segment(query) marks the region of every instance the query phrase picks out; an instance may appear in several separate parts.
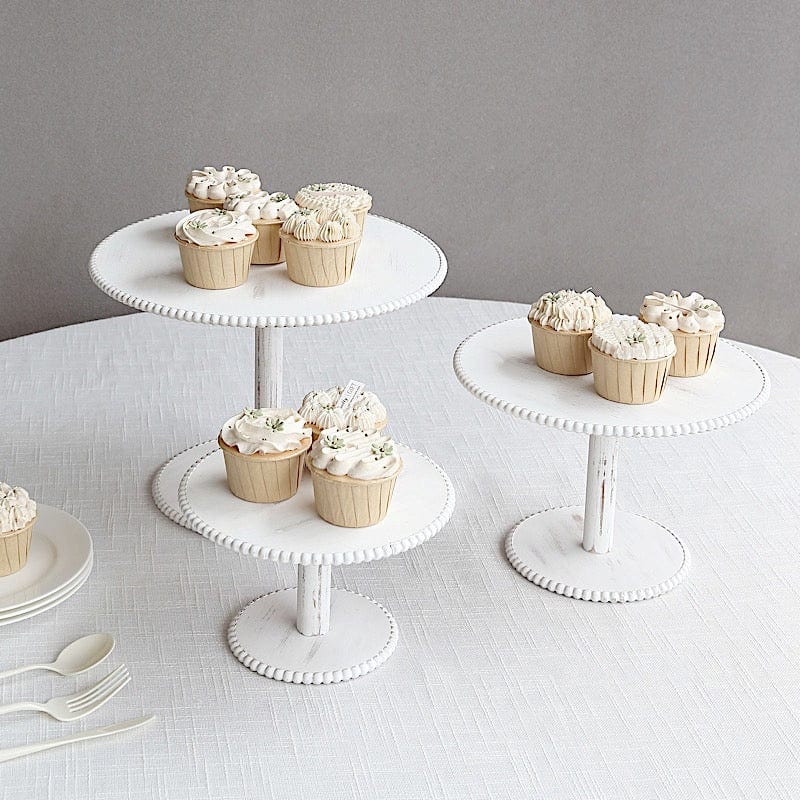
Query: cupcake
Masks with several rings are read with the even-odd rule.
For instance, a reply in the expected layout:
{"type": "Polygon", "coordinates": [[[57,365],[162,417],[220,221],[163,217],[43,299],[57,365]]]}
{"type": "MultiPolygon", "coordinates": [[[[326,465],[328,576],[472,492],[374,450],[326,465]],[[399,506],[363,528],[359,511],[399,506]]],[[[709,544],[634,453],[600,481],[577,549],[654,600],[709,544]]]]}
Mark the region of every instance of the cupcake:
{"type": "Polygon", "coordinates": [[[295,202],[302,208],[318,209],[323,208],[348,210],[354,213],[362,234],[367,214],[372,205],[372,198],[366,190],[359,187],[344,183],[332,182],[334,183],[314,183],[300,189],[295,196],[295,202]]]}
{"type": "Polygon", "coordinates": [[[387,425],[387,410],[374,393],[367,391],[358,392],[350,405],[344,408],[338,405],[345,389],[341,386],[335,386],[325,390],[313,390],[306,395],[298,412],[309,424],[315,442],[323,429],[330,428],[364,431],[382,430],[387,425]]]}
{"type": "Polygon", "coordinates": [[[216,209],[209,209],[195,212],[182,219],[176,226],[175,237],[180,247],[184,277],[187,283],[202,289],[229,289],[243,284],[247,279],[254,247],[259,235],[248,215],[216,209]]]}
{"type": "Polygon", "coordinates": [[[280,232],[281,224],[299,208],[286,193],[279,192],[269,193],[264,190],[248,195],[235,195],[226,199],[223,208],[236,213],[245,214],[249,217],[259,234],[253,253],[252,265],[273,265],[283,260],[280,232]]]}
{"type": "Polygon", "coordinates": [[[589,345],[592,357],[595,390],[601,396],[611,401],[629,404],[647,404],[658,400],[664,388],[675,349],[671,331],[657,324],[644,322],[633,316],[613,314],[609,321],[599,324],[594,328],[589,345]]]}
{"type": "Polygon", "coordinates": [[[272,503],[288,499],[297,493],[303,468],[303,457],[311,445],[311,433],[304,419],[289,409],[247,409],[225,422],[217,440],[223,452],[229,489],[237,497],[251,502],[272,503]]]}
{"type": "Polygon", "coordinates": [[[261,182],[259,176],[247,169],[237,169],[231,166],[224,166],[220,169],[210,167],[194,170],[189,175],[185,189],[185,194],[188,200],[190,212],[212,208],[221,209],[226,198],[230,196],[256,193],[261,187],[261,182]]]}
{"type": "Polygon", "coordinates": [[[32,531],[37,517],[36,503],[30,498],[26,490],[20,487],[13,487],[0,481],[0,578],[17,572],[26,564],[30,547],[32,531]]]}
{"type": "Polygon", "coordinates": [[[302,285],[318,287],[329,287],[343,284],[350,278],[361,236],[361,231],[352,212],[346,210],[322,208],[316,210],[301,208],[286,219],[281,228],[280,237],[283,243],[288,276],[294,282],[302,285]]]}
{"type": "Polygon", "coordinates": [[[705,374],[711,367],[719,335],[725,322],[721,308],[717,303],[695,292],[684,298],[680,293],[673,291],[668,296],[658,292],[646,296],[640,310],[640,318],[646,322],[657,323],[671,330],[675,343],[676,351],[669,374],[676,377],[693,377],[705,374]]]}
{"type": "Polygon", "coordinates": [[[386,516],[402,462],[391,439],[377,432],[351,431],[330,428],[322,431],[305,460],[312,476],[316,509],[320,517],[334,525],[352,528],[366,527],[377,524],[386,516]]]}
{"type": "Polygon", "coordinates": [[[531,306],[528,316],[531,325],[534,351],[537,365],[546,371],[563,375],[583,375],[592,372],[592,360],[588,345],[595,325],[608,321],[613,314],[601,297],[588,290],[581,293],[570,290],[563,290],[546,294],[531,306]]]}

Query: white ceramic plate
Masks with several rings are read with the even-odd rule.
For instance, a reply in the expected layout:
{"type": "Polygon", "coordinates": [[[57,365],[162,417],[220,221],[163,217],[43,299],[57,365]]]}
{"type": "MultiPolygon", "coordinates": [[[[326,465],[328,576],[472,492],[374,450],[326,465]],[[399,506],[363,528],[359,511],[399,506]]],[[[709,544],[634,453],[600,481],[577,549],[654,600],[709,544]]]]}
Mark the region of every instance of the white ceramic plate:
{"type": "Polygon", "coordinates": [[[79,590],[87,580],[92,570],[93,562],[91,561],[83,573],[74,581],[66,587],[57,593],[42,601],[34,606],[27,606],[18,613],[4,618],[0,618],[0,627],[32,617],[45,612],[65,601],[79,590]]]}
{"type": "Polygon", "coordinates": [[[26,566],[12,575],[0,578],[0,614],[15,611],[22,612],[28,606],[52,597],[72,584],[92,562],[92,540],[86,528],[75,518],[63,511],[43,504],[38,504],[38,517],[32,533],[31,548],[26,566]]]}
{"type": "Polygon", "coordinates": [[[93,558],[80,573],[62,589],[48,596],[33,603],[5,612],[0,612],[0,625],[4,620],[15,618],[21,614],[26,614],[31,611],[49,608],[54,602],[59,601],[63,595],[67,595],[73,589],[82,585],[88,577],[92,570],[93,566],[93,558]]]}

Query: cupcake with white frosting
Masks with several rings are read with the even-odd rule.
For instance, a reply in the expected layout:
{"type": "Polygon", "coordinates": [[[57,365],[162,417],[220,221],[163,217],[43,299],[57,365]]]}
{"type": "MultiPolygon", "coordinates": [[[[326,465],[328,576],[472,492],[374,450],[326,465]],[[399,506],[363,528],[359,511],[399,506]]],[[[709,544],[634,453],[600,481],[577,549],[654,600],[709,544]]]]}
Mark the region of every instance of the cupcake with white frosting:
{"type": "Polygon", "coordinates": [[[706,298],[695,291],[686,297],[673,290],[669,295],[655,292],[645,297],[640,310],[640,317],[643,321],[657,323],[667,328],[672,332],[676,348],[676,352],[670,371],[672,377],[696,377],[704,374],[710,369],[714,356],[719,335],[724,326],[725,320],[720,306],[713,300],[706,298]]]}
{"type": "Polygon", "coordinates": [[[15,573],[24,567],[27,561],[33,529],[37,516],[37,506],[25,489],[0,482],[0,578],[15,573]]]}
{"type": "Polygon", "coordinates": [[[658,400],[664,388],[675,351],[672,333],[666,327],[653,323],[646,323],[634,316],[614,314],[610,320],[595,326],[589,345],[592,357],[595,389],[600,396],[612,401],[628,404],[647,404],[658,400]]]}
{"type": "Polygon", "coordinates": [[[223,452],[229,489],[237,497],[251,502],[272,503],[288,499],[296,494],[302,476],[304,456],[311,445],[311,432],[305,420],[290,409],[259,408],[254,410],[247,408],[224,423],[217,441],[223,452]]]}
{"type": "Polygon", "coordinates": [[[372,205],[372,198],[367,190],[353,185],[339,182],[312,183],[300,189],[295,196],[295,201],[301,208],[319,209],[323,208],[348,210],[354,213],[360,229],[363,233],[367,213],[372,205]]]}
{"type": "Polygon", "coordinates": [[[237,169],[231,166],[224,166],[218,169],[214,167],[206,167],[194,170],[189,175],[185,188],[185,195],[188,200],[190,212],[206,209],[216,208],[221,209],[226,199],[231,196],[255,193],[261,189],[261,182],[259,176],[247,169],[237,169]]]}
{"type": "Polygon", "coordinates": [[[352,528],[368,527],[381,521],[387,514],[397,479],[402,467],[402,461],[393,441],[377,432],[351,431],[329,428],[323,431],[306,457],[306,463],[312,476],[316,509],[320,517],[334,525],[352,528]]]}
{"type": "Polygon", "coordinates": [[[324,390],[314,390],[306,394],[298,413],[309,422],[315,442],[323,429],[332,428],[369,432],[382,430],[387,425],[387,409],[373,392],[361,390],[355,395],[350,403],[343,407],[342,402],[344,387],[337,385],[324,390]]]}
{"type": "Polygon", "coordinates": [[[249,217],[259,234],[254,250],[252,261],[252,265],[273,265],[283,261],[282,246],[280,236],[280,230],[283,222],[293,213],[300,209],[287,193],[259,191],[252,194],[242,194],[229,197],[225,200],[223,208],[249,217]]]}
{"type": "Polygon", "coordinates": [[[343,284],[350,278],[361,237],[361,231],[352,212],[348,210],[326,207],[317,209],[301,208],[288,217],[282,224],[280,235],[283,244],[288,276],[293,282],[303,285],[317,287],[329,287],[343,284]]]}
{"type": "Polygon", "coordinates": [[[179,245],[185,281],[191,285],[204,289],[229,289],[243,284],[247,279],[254,248],[259,235],[250,218],[245,214],[217,209],[209,209],[195,212],[181,219],[175,230],[175,238],[179,245]]]}
{"type": "Polygon", "coordinates": [[[592,372],[592,362],[588,344],[596,324],[608,321],[613,314],[602,298],[589,290],[579,293],[573,290],[563,290],[547,293],[531,306],[528,317],[531,326],[534,351],[537,365],[546,371],[563,375],[583,375],[592,372]]]}

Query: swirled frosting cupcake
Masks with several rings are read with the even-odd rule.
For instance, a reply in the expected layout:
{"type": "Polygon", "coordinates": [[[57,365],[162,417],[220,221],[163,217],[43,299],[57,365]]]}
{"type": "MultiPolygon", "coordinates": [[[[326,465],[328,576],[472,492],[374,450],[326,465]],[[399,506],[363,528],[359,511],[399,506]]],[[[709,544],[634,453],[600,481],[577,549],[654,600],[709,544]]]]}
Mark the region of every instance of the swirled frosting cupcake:
{"type": "Polygon", "coordinates": [[[189,201],[191,212],[209,208],[222,208],[225,199],[233,195],[243,195],[250,194],[260,191],[261,183],[259,176],[247,169],[237,169],[231,166],[224,166],[219,169],[211,167],[193,170],[188,177],[185,189],[185,194],[189,201]]]}
{"type": "Polygon", "coordinates": [[[598,394],[612,401],[630,404],[643,404],[653,402],[659,398],[664,388],[675,349],[672,333],[666,328],[657,324],[644,322],[631,315],[612,315],[611,319],[595,327],[590,340],[590,349],[592,356],[595,388],[598,394]]]}
{"type": "Polygon", "coordinates": [[[329,182],[327,183],[312,183],[300,189],[295,196],[295,201],[300,207],[315,209],[325,207],[346,209],[355,212],[361,212],[366,213],[372,205],[372,198],[367,190],[350,184],[338,182],[329,182]]]}
{"type": "Polygon", "coordinates": [[[673,334],[676,350],[669,374],[676,377],[694,377],[705,374],[710,368],[713,361],[719,334],[724,327],[725,319],[720,306],[714,301],[694,292],[685,297],[675,290],[668,295],[655,292],[645,297],[640,310],[640,317],[643,321],[657,323],[669,329],[673,334]]]}
{"type": "Polygon", "coordinates": [[[301,208],[283,222],[280,235],[284,249],[288,275],[291,280],[301,285],[323,287],[340,285],[350,279],[361,235],[361,231],[352,212],[344,209],[334,208],[321,208],[317,209],[301,208]]]}
{"type": "Polygon", "coordinates": [[[337,406],[345,388],[337,385],[325,390],[314,390],[306,394],[298,412],[309,424],[316,439],[322,429],[333,428],[364,431],[382,430],[387,423],[387,409],[373,392],[361,390],[347,408],[337,406]]]}
{"type": "Polygon", "coordinates": [[[30,547],[32,532],[37,516],[37,506],[25,489],[0,482],[0,577],[6,576],[18,571],[26,564],[30,547]]]}
{"type": "Polygon", "coordinates": [[[379,523],[387,514],[398,475],[402,468],[402,460],[393,441],[377,432],[351,431],[329,428],[323,431],[307,456],[307,465],[312,476],[316,508],[319,515],[332,524],[345,527],[365,527],[379,523]]]}
{"type": "Polygon", "coordinates": [[[300,208],[286,193],[261,191],[247,195],[234,195],[226,199],[223,208],[249,217],[260,234],[253,253],[252,263],[258,265],[273,265],[283,260],[280,232],[282,223],[300,208]]]}
{"type": "Polygon", "coordinates": [[[218,442],[223,452],[229,489],[234,495],[250,502],[271,503],[287,499],[297,492],[301,478],[304,456],[311,444],[311,432],[305,420],[290,409],[248,408],[226,421],[218,437],[218,442]]]}
{"type": "Polygon", "coordinates": [[[583,375],[592,371],[591,360],[588,343],[595,325],[610,320],[612,313],[602,298],[589,290],[579,293],[573,290],[565,289],[544,294],[531,306],[528,316],[532,332],[533,344],[537,365],[549,372],[564,375],[583,375]]]}

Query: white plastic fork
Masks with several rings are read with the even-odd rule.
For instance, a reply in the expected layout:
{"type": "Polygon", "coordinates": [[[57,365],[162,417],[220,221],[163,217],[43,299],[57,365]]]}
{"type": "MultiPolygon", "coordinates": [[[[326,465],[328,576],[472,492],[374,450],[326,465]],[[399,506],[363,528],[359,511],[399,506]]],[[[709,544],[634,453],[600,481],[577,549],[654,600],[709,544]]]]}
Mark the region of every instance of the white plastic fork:
{"type": "Polygon", "coordinates": [[[70,695],[54,698],[45,703],[27,702],[19,702],[0,707],[0,715],[25,710],[34,710],[41,711],[60,721],[72,721],[86,716],[99,708],[122,689],[130,680],[130,675],[125,665],[121,665],[95,685],[87,689],[70,695]]]}

